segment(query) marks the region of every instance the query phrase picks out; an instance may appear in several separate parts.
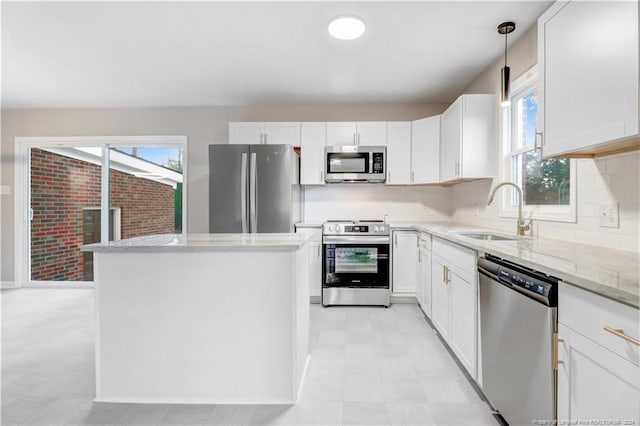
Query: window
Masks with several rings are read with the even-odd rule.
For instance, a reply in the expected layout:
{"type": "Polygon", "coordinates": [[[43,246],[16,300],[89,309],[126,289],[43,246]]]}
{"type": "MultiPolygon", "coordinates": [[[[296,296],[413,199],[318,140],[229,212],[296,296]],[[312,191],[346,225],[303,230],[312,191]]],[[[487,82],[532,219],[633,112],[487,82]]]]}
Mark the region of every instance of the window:
{"type": "MultiPolygon", "coordinates": [[[[538,122],[538,92],[536,66],[512,83],[511,106],[503,108],[502,115],[503,154],[503,180],[515,182],[520,185],[523,191],[523,207],[527,215],[535,219],[575,222],[575,163],[567,158],[558,158],[542,159],[536,145],[538,122]]],[[[517,209],[517,191],[504,189],[500,216],[514,217],[517,209]]]]}

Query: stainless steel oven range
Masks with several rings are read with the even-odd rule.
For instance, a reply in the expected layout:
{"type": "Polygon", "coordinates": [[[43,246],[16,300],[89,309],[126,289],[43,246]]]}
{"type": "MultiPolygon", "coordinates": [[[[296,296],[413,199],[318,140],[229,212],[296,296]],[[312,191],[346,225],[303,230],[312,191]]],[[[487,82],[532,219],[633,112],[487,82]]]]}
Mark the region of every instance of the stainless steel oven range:
{"type": "Polygon", "coordinates": [[[390,232],[389,225],[379,221],[328,221],[323,224],[322,306],[347,305],[367,305],[388,307],[390,303],[390,232]]]}

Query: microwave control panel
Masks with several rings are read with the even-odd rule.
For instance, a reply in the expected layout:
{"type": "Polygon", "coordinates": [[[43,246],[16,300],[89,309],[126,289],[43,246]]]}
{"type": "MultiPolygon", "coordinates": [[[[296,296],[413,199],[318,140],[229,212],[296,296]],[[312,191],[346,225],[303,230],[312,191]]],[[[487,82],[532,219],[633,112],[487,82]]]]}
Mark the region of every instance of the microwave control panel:
{"type": "Polygon", "coordinates": [[[372,152],[373,158],[373,168],[372,173],[376,173],[379,174],[384,173],[384,154],[381,152],[374,152],[373,154],[372,152]]]}

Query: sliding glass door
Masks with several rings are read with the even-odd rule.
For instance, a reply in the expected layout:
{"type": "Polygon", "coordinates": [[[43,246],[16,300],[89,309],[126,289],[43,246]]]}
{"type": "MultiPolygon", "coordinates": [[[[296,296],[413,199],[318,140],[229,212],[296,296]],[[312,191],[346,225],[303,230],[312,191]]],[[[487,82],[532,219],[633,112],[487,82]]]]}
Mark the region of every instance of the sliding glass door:
{"type": "Polygon", "coordinates": [[[184,157],[186,142],[179,139],[173,142],[145,140],[111,140],[97,143],[93,137],[90,144],[83,144],[79,137],[61,143],[33,142],[23,151],[28,159],[25,205],[27,216],[25,234],[25,267],[22,285],[87,285],[93,281],[93,255],[80,250],[82,245],[157,234],[182,233],[184,221],[183,213],[184,157]],[[102,224],[106,217],[108,222],[107,227],[102,224]]]}

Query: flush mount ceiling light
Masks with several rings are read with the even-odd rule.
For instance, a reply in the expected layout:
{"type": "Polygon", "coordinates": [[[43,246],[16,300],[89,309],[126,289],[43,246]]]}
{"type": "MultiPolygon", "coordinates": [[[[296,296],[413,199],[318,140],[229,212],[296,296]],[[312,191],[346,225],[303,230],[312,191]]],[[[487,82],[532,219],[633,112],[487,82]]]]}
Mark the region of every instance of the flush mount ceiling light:
{"type": "Polygon", "coordinates": [[[507,65],[507,35],[515,30],[516,26],[514,22],[502,22],[497,28],[499,34],[503,34],[505,37],[505,43],[504,52],[505,62],[504,66],[501,70],[501,106],[505,107],[510,105],[509,83],[510,75],[510,69],[507,65]]]}
{"type": "Polygon", "coordinates": [[[328,26],[328,33],[335,38],[342,40],[352,40],[358,38],[364,34],[366,27],[364,21],[359,17],[352,15],[344,15],[336,17],[331,20],[328,26]]]}

